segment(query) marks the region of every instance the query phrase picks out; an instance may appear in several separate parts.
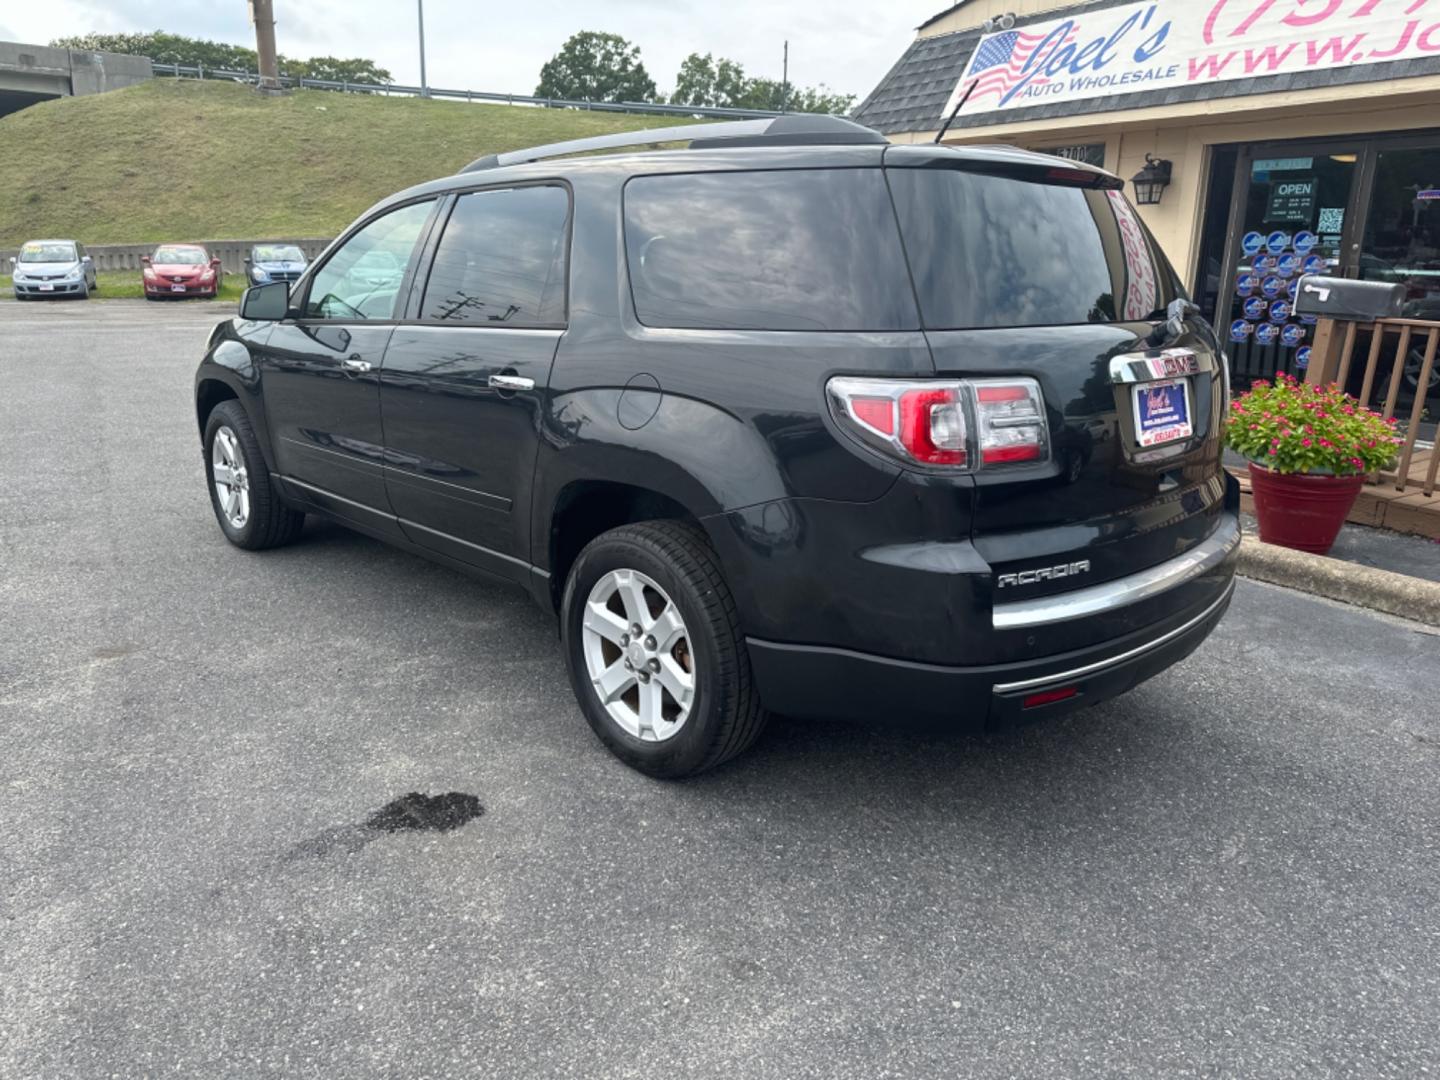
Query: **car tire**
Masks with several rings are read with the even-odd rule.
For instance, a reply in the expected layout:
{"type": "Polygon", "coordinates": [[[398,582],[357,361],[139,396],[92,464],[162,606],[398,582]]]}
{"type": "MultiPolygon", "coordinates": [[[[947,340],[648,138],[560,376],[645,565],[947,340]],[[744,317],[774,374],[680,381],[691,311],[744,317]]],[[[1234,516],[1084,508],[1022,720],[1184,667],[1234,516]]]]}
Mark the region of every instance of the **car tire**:
{"type": "Polygon", "coordinates": [[[292,543],[301,533],[305,514],[284,503],[275,487],[257,437],[244,410],[236,400],[228,400],[217,406],[208,417],[203,444],[207,486],[217,522],[227,539],[236,546],[249,550],[261,550],[292,543]],[[240,482],[228,484],[223,477],[217,482],[216,470],[221,465],[240,482]],[[222,500],[222,489],[231,496],[222,500]]]}
{"type": "Polygon", "coordinates": [[[561,605],[562,641],[572,686],[585,717],[597,736],[621,761],[654,778],[681,778],[707,771],[748,748],[759,735],[767,718],[756,690],[734,600],[713,550],[699,528],[677,521],[651,521],[623,526],[599,536],[582,551],[569,572],[561,605]],[[670,688],[688,677],[688,712],[670,688]],[[603,700],[596,675],[609,676],[610,704],[603,700]],[[629,641],[639,601],[646,605],[638,617],[643,632],[629,641]],[[651,628],[668,637],[665,642],[646,632],[651,628]],[[624,647],[618,636],[629,617],[624,647]],[[646,714],[655,719],[646,727],[646,714]]]}

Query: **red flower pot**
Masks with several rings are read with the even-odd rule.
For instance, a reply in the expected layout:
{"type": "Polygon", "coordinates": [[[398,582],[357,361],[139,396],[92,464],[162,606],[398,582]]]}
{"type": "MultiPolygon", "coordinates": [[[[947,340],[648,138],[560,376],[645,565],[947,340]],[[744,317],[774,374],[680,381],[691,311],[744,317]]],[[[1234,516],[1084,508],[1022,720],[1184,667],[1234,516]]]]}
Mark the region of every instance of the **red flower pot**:
{"type": "Polygon", "coordinates": [[[1326,554],[1333,544],[1364,482],[1364,475],[1336,476],[1309,474],[1280,474],[1253,463],[1248,466],[1261,541],[1317,554],[1326,554]]]}

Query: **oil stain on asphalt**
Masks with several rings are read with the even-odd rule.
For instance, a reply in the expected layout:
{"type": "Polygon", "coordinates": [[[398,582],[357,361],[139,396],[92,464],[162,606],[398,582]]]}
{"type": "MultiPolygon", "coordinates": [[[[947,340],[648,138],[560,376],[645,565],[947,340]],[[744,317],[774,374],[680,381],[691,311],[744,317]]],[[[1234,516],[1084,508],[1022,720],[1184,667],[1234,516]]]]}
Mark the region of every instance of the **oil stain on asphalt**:
{"type": "Polygon", "coordinates": [[[431,831],[451,832],[483,814],[485,810],[477,797],[467,793],[453,792],[433,796],[412,792],[391,801],[373,813],[362,823],[326,829],[293,847],[282,860],[287,863],[304,858],[322,858],[335,854],[353,854],[386,833],[431,831]]]}

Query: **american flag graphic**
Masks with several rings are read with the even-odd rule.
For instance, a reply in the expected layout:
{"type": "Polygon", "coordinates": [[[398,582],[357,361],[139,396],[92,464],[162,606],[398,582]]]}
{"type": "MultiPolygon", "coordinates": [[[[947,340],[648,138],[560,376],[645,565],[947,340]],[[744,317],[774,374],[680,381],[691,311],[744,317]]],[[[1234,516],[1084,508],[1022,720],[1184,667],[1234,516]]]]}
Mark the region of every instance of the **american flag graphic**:
{"type": "MultiPolygon", "coordinates": [[[[1048,35],[1030,34],[1015,30],[988,36],[977,50],[962,83],[967,87],[973,80],[976,84],[972,99],[989,93],[1001,99],[1020,81],[1027,62],[1031,60],[1037,48],[1047,40],[1048,35]]],[[[1069,43],[1076,36],[1076,30],[1072,27],[1062,40],[1052,39],[1047,55],[1069,43]]],[[[1028,85],[1043,85],[1051,81],[1043,75],[1028,79],[1028,85]]]]}

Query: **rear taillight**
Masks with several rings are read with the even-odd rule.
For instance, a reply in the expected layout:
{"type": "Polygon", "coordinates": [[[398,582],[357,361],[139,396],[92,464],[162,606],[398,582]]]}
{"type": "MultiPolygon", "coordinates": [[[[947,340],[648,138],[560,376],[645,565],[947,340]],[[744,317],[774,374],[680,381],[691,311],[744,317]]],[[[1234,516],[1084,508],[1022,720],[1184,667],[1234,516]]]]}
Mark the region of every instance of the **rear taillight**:
{"type": "Polygon", "coordinates": [[[829,380],[827,390],[833,416],[842,427],[869,446],[903,460],[925,466],[965,471],[1043,462],[1049,460],[1049,442],[1041,392],[1035,380],[1027,378],[964,380],[891,380],[839,377],[829,380]]]}

